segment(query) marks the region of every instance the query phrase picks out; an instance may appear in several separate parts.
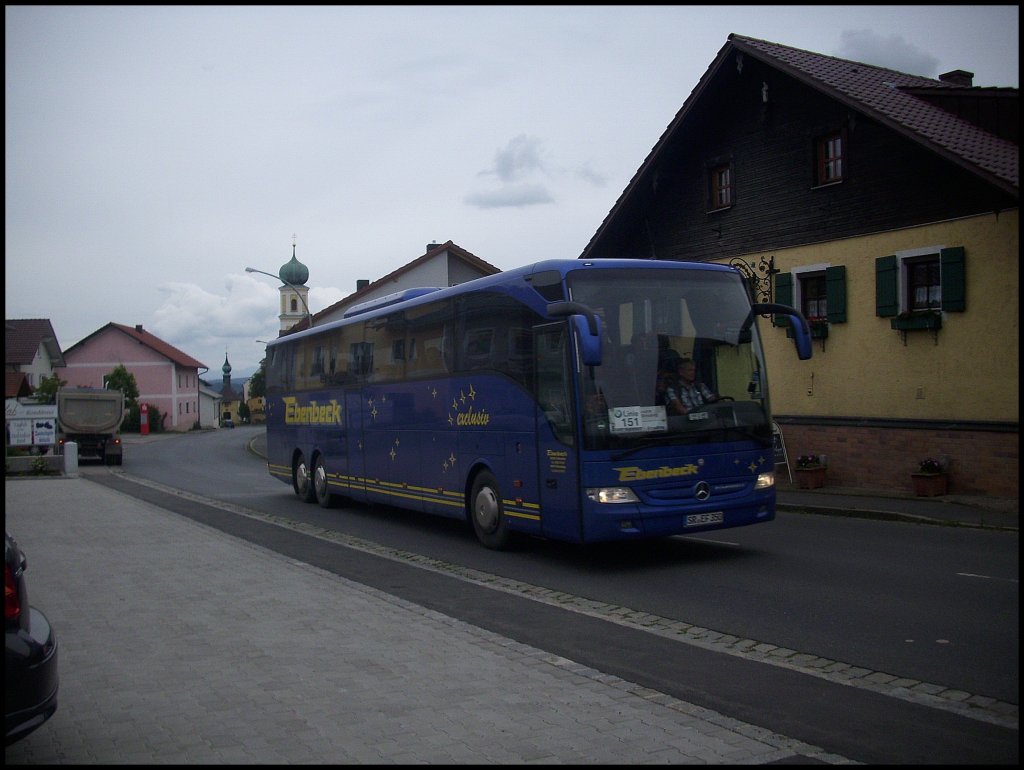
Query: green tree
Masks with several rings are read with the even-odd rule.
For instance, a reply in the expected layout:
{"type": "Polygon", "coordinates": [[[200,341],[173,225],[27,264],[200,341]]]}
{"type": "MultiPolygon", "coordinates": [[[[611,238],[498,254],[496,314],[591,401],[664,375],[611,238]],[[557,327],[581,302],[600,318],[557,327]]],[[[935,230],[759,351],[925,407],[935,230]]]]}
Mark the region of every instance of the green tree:
{"type": "Polygon", "coordinates": [[[254,398],[265,397],[266,393],[266,358],[263,358],[260,363],[259,369],[249,378],[249,397],[254,398]]]}
{"type": "Polygon", "coordinates": [[[55,373],[48,377],[43,377],[33,393],[37,400],[48,404],[52,404],[56,403],[56,394],[59,389],[68,383],[60,379],[58,375],[55,373]]]}
{"type": "MultiPolygon", "coordinates": [[[[126,416],[122,424],[121,429],[121,433],[135,433],[141,431],[141,405],[137,403],[126,409],[126,416]]],[[[154,404],[148,404],[148,412],[147,416],[150,433],[162,432],[163,428],[163,420],[164,416],[154,404]]]]}
{"type": "Polygon", "coordinates": [[[126,407],[130,409],[136,406],[137,400],[139,395],[139,391],[136,380],[133,374],[127,370],[123,364],[119,364],[114,370],[105,377],[106,387],[111,390],[117,389],[121,391],[125,397],[126,407]]]}

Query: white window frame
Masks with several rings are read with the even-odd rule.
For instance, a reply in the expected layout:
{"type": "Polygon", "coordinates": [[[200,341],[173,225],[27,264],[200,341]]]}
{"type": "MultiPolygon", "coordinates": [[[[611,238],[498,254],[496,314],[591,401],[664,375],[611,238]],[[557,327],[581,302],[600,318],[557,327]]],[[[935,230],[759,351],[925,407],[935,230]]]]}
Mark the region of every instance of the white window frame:
{"type": "Polygon", "coordinates": [[[802,308],[802,278],[811,275],[815,276],[820,275],[824,276],[826,269],[832,266],[831,263],[819,263],[795,268],[790,271],[793,277],[793,302],[792,306],[798,309],[802,308]]]}
{"type": "Polygon", "coordinates": [[[904,313],[909,311],[907,300],[907,289],[909,281],[908,274],[908,261],[921,257],[934,257],[940,260],[940,291],[942,286],[941,265],[941,252],[947,246],[939,245],[900,251],[895,252],[898,267],[897,274],[897,294],[899,305],[898,313],[904,313]]]}

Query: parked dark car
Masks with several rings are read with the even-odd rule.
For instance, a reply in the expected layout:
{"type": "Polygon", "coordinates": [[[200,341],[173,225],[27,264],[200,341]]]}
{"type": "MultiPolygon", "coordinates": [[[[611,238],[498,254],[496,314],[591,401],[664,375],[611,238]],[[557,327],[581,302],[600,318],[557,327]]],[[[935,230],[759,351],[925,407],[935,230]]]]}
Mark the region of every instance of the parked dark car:
{"type": "Polygon", "coordinates": [[[29,605],[25,577],[26,559],[17,542],[5,531],[5,745],[9,745],[31,733],[52,716],[57,709],[58,677],[57,639],[51,625],[41,611],[29,605]]]}

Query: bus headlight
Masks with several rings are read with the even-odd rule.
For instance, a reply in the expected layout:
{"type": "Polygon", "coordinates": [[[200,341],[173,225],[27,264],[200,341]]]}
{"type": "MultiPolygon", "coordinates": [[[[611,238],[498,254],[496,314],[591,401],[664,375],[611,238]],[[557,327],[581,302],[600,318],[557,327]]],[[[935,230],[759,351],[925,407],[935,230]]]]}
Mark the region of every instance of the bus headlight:
{"type": "Polygon", "coordinates": [[[771,471],[758,474],[754,489],[765,489],[773,487],[775,484],[775,475],[773,471],[771,471]]]}
{"type": "Polygon", "coordinates": [[[638,503],[639,499],[629,487],[606,487],[602,488],[586,488],[586,496],[592,501],[600,503],[616,504],[623,503],[638,503]]]}

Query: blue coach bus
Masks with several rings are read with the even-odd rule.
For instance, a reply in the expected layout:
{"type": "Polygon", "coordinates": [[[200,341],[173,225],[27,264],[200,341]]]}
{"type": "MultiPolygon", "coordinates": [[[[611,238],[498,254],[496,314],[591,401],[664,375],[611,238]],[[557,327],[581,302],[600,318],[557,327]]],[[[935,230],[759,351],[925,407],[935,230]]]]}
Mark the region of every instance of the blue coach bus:
{"type": "Polygon", "coordinates": [[[278,338],[268,344],[266,373],[268,469],[304,501],[329,507],[338,499],[383,504],[466,520],[486,548],[503,549],[518,534],[582,543],[669,536],[765,522],[775,517],[774,459],[768,382],[756,316],[770,314],[789,316],[799,358],[811,357],[807,320],[791,306],[753,303],[744,279],[734,268],[715,264],[626,259],[545,261],[447,288],[412,289],[353,306],[340,320],[278,338]],[[658,376],[682,357],[696,362],[700,378],[718,399],[676,415],[657,398],[658,376]]]}

